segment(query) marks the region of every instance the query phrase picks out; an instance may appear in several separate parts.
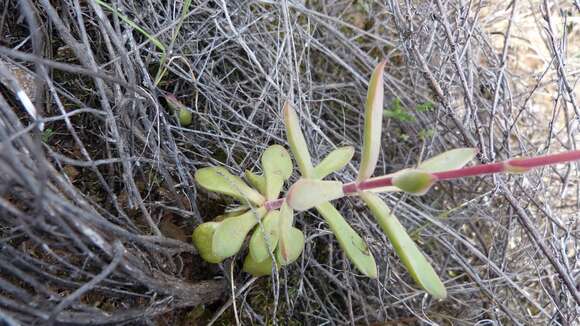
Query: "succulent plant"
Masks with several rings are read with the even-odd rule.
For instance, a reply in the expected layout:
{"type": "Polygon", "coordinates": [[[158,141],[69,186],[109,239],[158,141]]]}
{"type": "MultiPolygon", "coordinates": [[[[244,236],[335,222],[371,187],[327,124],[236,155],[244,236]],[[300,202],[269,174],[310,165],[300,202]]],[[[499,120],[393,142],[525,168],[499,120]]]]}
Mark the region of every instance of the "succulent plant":
{"type": "Polygon", "coordinates": [[[323,180],[329,175],[341,169],[351,161],[355,150],[351,145],[335,149],[317,164],[313,164],[296,112],[288,102],[284,105],[283,113],[288,143],[301,175],[289,189],[284,198],[279,196],[284,186],[293,174],[293,166],[291,156],[285,148],[279,145],[269,146],[261,156],[262,174],[245,171],[248,184],[222,167],[210,167],[199,169],[194,177],[203,189],[232,197],[239,202],[239,208],[234,212],[198,226],[193,233],[193,241],[202,258],[211,263],[218,263],[238,253],[250,232],[249,251],[245,258],[243,270],[256,276],[269,275],[276,269],[294,262],[303,252],[305,237],[301,230],[294,226],[294,211],[303,211],[314,208],[326,222],[348,258],[364,276],[377,278],[377,267],[373,256],[366,243],[347,222],[331,202],[344,196],[359,197],[367,206],[378,224],[390,240],[396,253],[416,284],[435,298],[442,299],[446,297],[446,288],[428,260],[408,234],[404,227],[377,193],[401,191],[414,195],[424,195],[435,182],[492,173],[522,173],[539,166],[568,162],[580,159],[580,150],[525,159],[513,159],[502,162],[465,167],[477,155],[477,148],[459,148],[448,151],[426,160],[414,167],[404,169],[389,175],[372,177],[380,155],[383,112],[383,72],[386,60],[377,65],[370,79],[365,110],[364,134],[361,161],[358,175],[355,181],[345,183],[334,180],[323,180]]]}

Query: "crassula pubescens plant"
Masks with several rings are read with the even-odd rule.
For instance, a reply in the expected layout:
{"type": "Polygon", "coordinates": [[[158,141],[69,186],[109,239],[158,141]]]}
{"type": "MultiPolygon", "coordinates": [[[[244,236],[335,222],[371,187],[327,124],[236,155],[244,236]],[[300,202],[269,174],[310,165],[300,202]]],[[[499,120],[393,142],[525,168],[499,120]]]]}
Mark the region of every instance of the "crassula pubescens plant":
{"type": "Polygon", "coordinates": [[[267,148],[261,156],[262,174],[245,171],[245,177],[249,184],[222,167],[210,167],[199,169],[195,176],[199,185],[207,190],[230,196],[239,201],[239,207],[197,227],[193,234],[193,241],[203,259],[212,263],[218,263],[238,253],[250,232],[249,251],[245,258],[243,269],[256,276],[269,275],[276,269],[294,262],[303,251],[305,238],[302,231],[293,226],[294,211],[302,211],[315,208],[324,219],[337,239],[342,250],[361,273],[371,278],[377,278],[376,263],[364,240],[354,231],[331,201],[347,196],[360,198],[369,208],[371,213],[391,242],[397,254],[417,285],[436,298],[446,298],[445,287],[429,262],[406,231],[392,211],[376,193],[400,191],[415,195],[423,195],[437,181],[495,173],[522,173],[536,167],[580,160],[580,150],[525,159],[517,158],[502,162],[464,167],[477,155],[477,150],[472,148],[460,148],[448,151],[422,162],[413,168],[408,168],[386,176],[372,177],[379,157],[381,140],[383,109],[383,70],[386,62],[382,61],[375,69],[370,79],[365,112],[363,145],[359,171],[357,179],[347,183],[323,179],[347,165],[353,156],[354,148],[350,146],[338,148],[316,165],[313,164],[299,124],[299,118],[289,103],[284,104],[283,112],[288,142],[301,176],[289,189],[284,197],[280,197],[284,183],[289,180],[293,172],[292,159],[284,147],[276,144],[267,148]]]}

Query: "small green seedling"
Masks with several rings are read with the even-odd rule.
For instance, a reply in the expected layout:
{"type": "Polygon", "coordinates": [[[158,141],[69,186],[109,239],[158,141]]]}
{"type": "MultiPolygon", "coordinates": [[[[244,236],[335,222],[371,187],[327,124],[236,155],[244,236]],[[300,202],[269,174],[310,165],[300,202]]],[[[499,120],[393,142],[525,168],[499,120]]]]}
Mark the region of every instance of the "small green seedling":
{"type": "Polygon", "coordinates": [[[165,98],[170,113],[176,116],[179,122],[180,126],[190,126],[193,120],[193,116],[191,110],[181,102],[173,95],[166,95],[165,98]]]}
{"type": "Polygon", "coordinates": [[[446,297],[446,288],[427,259],[378,193],[400,191],[415,195],[425,194],[435,182],[494,173],[522,173],[536,167],[580,160],[580,150],[524,159],[513,159],[503,162],[464,167],[477,155],[477,150],[472,148],[459,148],[445,152],[420,163],[416,167],[404,169],[389,175],[372,177],[380,154],[383,115],[383,72],[386,62],[382,61],[375,69],[370,79],[365,110],[364,135],[361,162],[357,179],[347,183],[323,179],[347,165],[354,155],[354,148],[349,146],[336,149],[317,164],[313,164],[308,148],[299,124],[299,117],[289,103],[284,104],[283,113],[288,142],[301,176],[289,189],[285,197],[280,198],[280,192],[293,173],[293,165],[289,154],[282,146],[274,145],[267,148],[261,157],[262,175],[246,171],[245,176],[249,185],[223,167],[209,167],[198,170],[195,176],[199,185],[207,190],[227,195],[239,201],[240,205],[236,211],[218,217],[213,221],[201,224],[193,232],[193,241],[202,258],[209,262],[218,263],[237,254],[250,233],[249,252],[245,259],[243,269],[254,276],[270,275],[274,270],[291,263],[297,259],[303,251],[305,239],[303,233],[293,225],[293,211],[303,211],[313,208],[322,216],[337,239],[342,250],[361,273],[370,278],[378,277],[375,260],[366,243],[346,221],[331,201],[347,196],[360,198],[369,208],[376,221],[388,237],[401,261],[416,284],[435,298],[442,299],[446,297]]]}

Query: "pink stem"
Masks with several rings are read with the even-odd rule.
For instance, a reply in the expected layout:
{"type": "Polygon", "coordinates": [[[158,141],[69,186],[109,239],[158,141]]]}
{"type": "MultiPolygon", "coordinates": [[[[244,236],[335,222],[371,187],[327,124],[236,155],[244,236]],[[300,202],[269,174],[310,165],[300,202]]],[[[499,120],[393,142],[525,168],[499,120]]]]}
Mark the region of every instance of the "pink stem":
{"type": "MultiPolygon", "coordinates": [[[[580,150],[566,152],[536,157],[511,159],[506,161],[495,163],[484,164],[441,172],[431,173],[437,180],[451,180],[466,177],[514,171],[520,172],[524,172],[530,169],[538,167],[580,160],[580,150]]],[[[392,186],[393,176],[382,176],[380,177],[372,178],[359,183],[355,182],[348,183],[343,185],[343,191],[346,196],[357,192],[390,186],[392,186]]],[[[285,199],[281,198],[276,200],[266,202],[265,207],[269,210],[280,208],[285,199]]]]}

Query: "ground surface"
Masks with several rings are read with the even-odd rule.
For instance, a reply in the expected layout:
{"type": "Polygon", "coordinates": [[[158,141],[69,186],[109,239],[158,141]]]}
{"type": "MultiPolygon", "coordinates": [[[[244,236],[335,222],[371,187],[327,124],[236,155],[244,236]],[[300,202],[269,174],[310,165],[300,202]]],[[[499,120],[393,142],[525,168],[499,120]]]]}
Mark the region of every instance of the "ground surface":
{"type": "MultiPolygon", "coordinates": [[[[240,271],[243,255],[217,266],[201,261],[189,239],[194,227],[222,213],[231,202],[198,189],[193,176],[198,167],[226,165],[236,174],[256,169],[258,156],[268,144],[286,144],[280,109],[288,98],[299,113],[315,161],[339,145],[361,145],[363,103],[371,70],[382,57],[390,60],[385,73],[386,111],[381,159],[376,174],[389,173],[456,146],[479,148],[478,163],[576,148],[579,137],[580,5],[577,1],[479,1],[262,1],[4,0],[0,4],[0,320],[7,325],[54,324],[217,325],[243,324],[320,325],[474,325],[573,325],[578,316],[580,178],[578,164],[546,168],[523,175],[489,177],[442,183],[423,197],[384,196],[445,281],[450,296],[446,300],[434,300],[415,287],[388,241],[358,200],[345,200],[336,205],[354,228],[366,240],[380,267],[377,281],[362,277],[346,258],[322,219],[312,211],[298,215],[296,222],[308,238],[303,257],[274,277],[256,279],[240,271]],[[192,124],[181,127],[164,98],[169,93],[178,98],[192,113],[192,124]]],[[[332,177],[342,181],[353,180],[360,157],[358,149],[351,165],[332,177]]]]}

